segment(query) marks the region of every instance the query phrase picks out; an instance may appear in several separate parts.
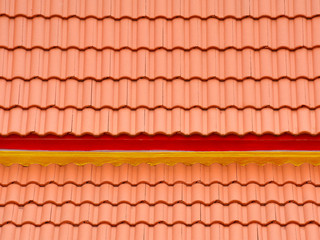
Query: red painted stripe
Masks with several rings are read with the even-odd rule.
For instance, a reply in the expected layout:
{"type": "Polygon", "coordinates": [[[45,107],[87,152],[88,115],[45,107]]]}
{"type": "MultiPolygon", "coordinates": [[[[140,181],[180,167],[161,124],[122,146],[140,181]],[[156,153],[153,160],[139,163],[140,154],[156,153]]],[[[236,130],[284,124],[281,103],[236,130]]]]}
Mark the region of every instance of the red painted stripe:
{"type": "Polygon", "coordinates": [[[11,135],[6,137],[0,137],[0,149],[7,149],[36,150],[97,150],[149,150],[202,151],[241,151],[264,150],[320,150],[320,135],[315,136],[305,135],[300,135],[296,136],[285,134],[280,136],[268,135],[256,136],[251,134],[243,136],[230,135],[226,136],[213,135],[207,136],[194,135],[190,136],[177,135],[169,136],[163,135],[149,136],[145,135],[133,136],[121,135],[123,136],[104,136],[96,137],[87,135],[87,136],[78,137],[70,135],[60,137],[58,136],[42,136],[31,135],[24,137],[15,135],[11,135]]]}

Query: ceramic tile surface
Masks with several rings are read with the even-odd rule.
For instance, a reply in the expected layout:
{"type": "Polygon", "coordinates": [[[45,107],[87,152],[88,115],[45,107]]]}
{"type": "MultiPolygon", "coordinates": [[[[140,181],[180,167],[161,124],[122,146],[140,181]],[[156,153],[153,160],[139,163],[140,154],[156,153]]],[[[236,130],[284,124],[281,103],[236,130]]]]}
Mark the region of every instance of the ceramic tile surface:
{"type": "Polygon", "coordinates": [[[150,0],[89,0],[31,0],[1,0],[0,5],[0,31],[6,34],[0,34],[0,135],[18,134],[23,135],[34,133],[41,135],[50,134],[100,135],[105,134],[117,135],[123,133],[133,135],[144,133],[149,135],[181,133],[187,135],[195,133],[205,135],[215,133],[220,135],[231,134],[243,135],[249,133],[260,135],[265,133],[280,134],[284,133],[299,134],[306,133],[314,135],[320,133],[320,117],[319,113],[320,93],[320,2],[316,0],[212,0],[166,0],[162,1],[150,0]]]}
{"type": "Polygon", "coordinates": [[[301,47],[310,48],[319,47],[320,43],[320,16],[309,18],[298,17],[291,19],[284,17],[274,18],[263,18],[256,20],[252,18],[246,18],[239,20],[232,18],[221,20],[214,18],[207,19],[195,18],[186,19],[176,18],[171,20],[160,18],[152,20],[144,19],[134,20],[126,18],[119,20],[108,18],[101,20],[90,18],[83,20],[75,18],[68,19],[35,17],[31,18],[20,16],[13,18],[0,16],[0,26],[9,33],[0,37],[0,46],[8,49],[23,48],[27,49],[38,48],[46,50],[55,48],[66,49],[73,48],[82,50],[90,48],[100,50],[109,48],[114,50],[129,49],[133,50],[144,49],[154,51],[161,48],[167,50],[180,49],[187,50],[198,48],[203,50],[214,49],[224,50],[229,48],[240,49],[250,48],[257,50],[267,48],[274,50],[283,49],[294,50],[301,47]]]}
{"type": "Polygon", "coordinates": [[[21,79],[15,79],[11,81],[0,79],[0,106],[5,109],[12,109],[16,107],[27,109],[32,106],[44,109],[52,107],[59,109],[74,108],[80,110],[86,108],[93,108],[97,110],[105,108],[117,109],[124,108],[136,109],[144,107],[150,109],[160,108],[173,109],[178,107],[186,109],[197,107],[204,109],[209,109],[213,107],[221,109],[226,109],[232,107],[243,109],[250,107],[257,109],[269,107],[275,109],[280,109],[286,107],[293,109],[297,109],[304,106],[314,110],[320,106],[320,94],[320,77],[312,81],[302,78],[294,80],[284,79],[280,81],[275,81],[265,78],[258,81],[251,79],[246,79],[242,81],[231,79],[220,81],[216,79],[212,79],[205,81],[195,79],[191,81],[179,79],[168,81],[164,79],[158,79],[150,81],[147,79],[140,79],[136,81],[132,81],[127,79],[115,80],[105,80],[97,81],[90,79],[79,81],[72,79],[66,81],[62,81],[58,79],[42,80],[38,78],[31,81],[25,81],[21,79]],[[28,93],[38,93],[31,95],[28,93]]]}
{"type": "Polygon", "coordinates": [[[241,135],[249,133],[260,135],[265,133],[318,134],[320,130],[319,108],[320,104],[320,67],[320,2],[316,0],[268,0],[264,1],[234,0],[184,0],[180,1],[130,0],[94,0],[42,1],[2,0],[0,4],[0,100],[0,135],[18,134],[23,135],[34,133],[41,135],[50,134],[100,135],[105,134],[170,134],[180,133],[188,135],[195,133],[205,135],[213,133],[223,135],[231,133],[241,135]]]}
{"type": "Polygon", "coordinates": [[[64,135],[69,133],[78,136],[86,134],[100,135],[104,133],[114,135],[126,134],[135,135],[140,133],[157,134],[165,134],[169,135],[177,133],[181,133],[187,135],[198,133],[207,135],[213,133],[224,135],[233,133],[243,135],[249,133],[254,133],[258,135],[269,133],[276,134],[288,133],[297,134],[315,134],[320,132],[320,108],[313,110],[303,107],[297,110],[293,110],[289,108],[283,108],[275,111],[270,108],[264,108],[260,111],[253,108],[245,108],[243,111],[236,108],[229,108],[222,110],[215,108],[204,110],[198,107],[187,110],[180,108],[175,108],[172,110],[168,110],[161,108],[150,110],[146,108],[139,108],[136,110],[131,110],[127,108],[122,108],[119,110],[113,110],[106,108],[99,110],[88,108],[82,110],[78,110],[71,108],[60,110],[56,108],[50,108],[43,110],[36,107],[31,107],[28,109],[17,107],[9,110],[0,109],[0,123],[3,135],[18,134],[26,135],[32,133],[39,135],[54,134],[64,135]]]}
{"type": "Polygon", "coordinates": [[[318,0],[267,0],[263,1],[255,0],[183,0],[180,1],[170,0],[159,1],[155,0],[93,0],[44,0],[32,0],[27,1],[23,0],[2,0],[0,10],[4,15],[11,16],[23,15],[28,17],[41,16],[48,17],[53,16],[63,18],[67,18],[76,17],[80,19],[90,17],[97,19],[112,17],[116,19],[123,18],[130,18],[134,19],[141,18],[155,18],[159,17],[171,19],[177,17],[187,18],[194,17],[208,18],[212,17],[224,19],[228,17],[240,19],[249,16],[255,18],[264,17],[275,18],[281,16],[287,16],[291,18],[299,16],[311,17],[319,15],[320,9],[320,4],[318,0]]]}
{"type": "MultiPolygon", "coordinates": [[[[0,135],[5,136],[12,134],[26,135],[31,134],[81,135],[158,134],[239,134],[320,134],[320,0],[113,0],[0,0],[0,135]]],[[[215,164],[208,166],[197,164],[190,166],[179,164],[174,166],[124,165],[117,167],[110,165],[97,166],[85,165],[81,167],[70,164],[65,166],[51,165],[44,167],[40,165],[0,167],[0,240],[27,239],[86,239],[144,239],[189,240],[193,239],[310,240],[320,239],[320,174],[319,167],[306,164],[296,167],[289,165],[278,166],[269,164],[262,166],[251,164],[244,166],[233,164],[226,166],[215,164]]]]}
{"type": "Polygon", "coordinates": [[[190,166],[179,164],[172,166],[162,165],[152,166],[144,164],[135,167],[126,164],[119,167],[107,164],[99,167],[91,165],[79,166],[71,164],[64,166],[52,165],[46,166],[32,165],[25,167],[14,165],[8,167],[0,166],[0,239],[10,240],[15,239],[140,239],[249,239],[320,239],[319,222],[320,211],[319,207],[320,193],[319,187],[320,174],[319,167],[306,164],[296,167],[290,164],[279,166],[268,164],[261,166],[254,164],[243,166],[233,164],[226,166],[215,164],[208,166],[197,164],[190,166]]]}

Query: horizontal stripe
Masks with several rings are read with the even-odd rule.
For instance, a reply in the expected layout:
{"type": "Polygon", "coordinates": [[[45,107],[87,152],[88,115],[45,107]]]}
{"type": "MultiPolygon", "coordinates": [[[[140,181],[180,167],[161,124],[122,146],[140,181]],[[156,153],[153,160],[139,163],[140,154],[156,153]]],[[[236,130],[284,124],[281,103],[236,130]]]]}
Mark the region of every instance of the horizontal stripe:
{"type": "Polygon", "coordinates": [[[302,150],[307,151],[316,150],[320,150],[320,135],[312,136],[307,134],[295,136],[288,134],[277,136],[268,134],[260,136],[249,134],[244,136],[230,135],[224,136],[214,135],[206,136],[196,135],[188,136],[175,134],[171,136],[161,135],[150,136],[146,135],[131,136],[125,135],[116,136],[105,135],[98,137],[88,135],[77,137],[72,135],[58,136],[49,135],[45,136],[29,135],[25,137],[16,135],[12,135],[5,137],[0,135],[0,149],[38,150],[77,151],[102,150],[161,150],[184,151],[229,151],[284,150],[302,150]]]}
{"type": "Polygon", "coordinates": [[[43,165],[56,164],[63,165],[73,163],[78,165],[93,164],[99,166],[108,163],[118,166],[125,163],[133,165],[137,165],[142,163],[146,163],[152,165],[162,164],[173,165],[177,163],[183,163],[187,165],[198,163],[209,165],[216,163],[225,165],[233,163],[237,163],[244,165],[251,163],[262,165],[269,163],[280,165],[290,163],[298,166],[304,163],[309,163],[315,165],[320,165],[320,152],[309,152],[297,151],[293,152],[271,151],[261,151],[241,152],[237,151],[223,152],[219,151],[215,152],[143,152],[94,152],[86,151],[82,152],[78,151],[74,152],[62,151],[0,151],[0,163],[4,165],[19,164],[26,166],[33,164],[39,164],[43,165]]]}

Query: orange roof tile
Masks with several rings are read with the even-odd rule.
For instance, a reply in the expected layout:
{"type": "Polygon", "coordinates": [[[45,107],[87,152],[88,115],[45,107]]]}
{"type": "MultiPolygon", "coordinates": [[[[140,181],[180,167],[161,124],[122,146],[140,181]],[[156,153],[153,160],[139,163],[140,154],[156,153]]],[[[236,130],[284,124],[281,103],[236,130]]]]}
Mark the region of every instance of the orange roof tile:
{"type": "Polygon", "coordinates": [[[266,79],[257,80],[251,79],[246,79],[242,81],[238,81],[231,79],[220,81],[216,79],[212,79],[205,81],[195,79],[191,81],[186,80],[176,79],[169,81],[162,79],[151,81],[144,79],[133,81],[127,79],[117,80],[112,80],[108,79],[100,81],[96,81],[91,79],[80,81],[73,79],[62,81],[58,79],[52,79],[47,81],[35,78],[30,81],[26,81],[21,79],[8,80],[0,79],[0,106],[5,109],[11,109],[17,107],[27,109],[31,107],[37,107],[43,109],[47,109],[53,107],[58,109],[73,108],[80,110],[87,108],[93,108],[97,110],[108,108],[116,110],[122,108],[138,109],[143,107],[151,110],[157,108],[173,109],[179,107],[185,109],[189,109],[197,107],[204,109],[217,108],[223,110],[227,108],[234,107],[238,109],[244,109],[249,107],[257,109],[267,108],[278,109],[286,107],[297,110],[301,107],[306,107],[310,109],[317,109],[320,105],[320,95],[316,93],[320,91],[320,78],[313,80],[300,78],[296,80],[284,79],[277,81],[266,79]]]}
{"type": "Polygon", "coordinates": [[[99,135],[106,133],[114,135],[124,134],[136,135],[140,133],[156,134],[161,133],[172,135],[170,134],[180,133],[188,135],[197,133],[206,135],[215,133],[223,135],[233,133],[241,135],[249,133],[254,133],[258,135],[269,133],[278,135],[284,133],[301,134],[306,133],[314,135],[320,133],[320,108],[313,110],[303,107],[293,111],[289,108],[282,108],[279,110],[274,110],[270,108],[265,108],[261,110],[256,110],[252,108],[246,108],[242,111],[235,108],[228,108],[225,110],[221,110],[214,108],[207,110],[202,110],[197,107],[190,110],[185,110],[181,108],[175,108],[172,110],[166,110],[162,108],[158,108],[154,110],[149,110],[145,108],[139,108],[136,110],[131,110],[127,108],[123,108],[119,110],[113,110],[106,108],[99,110],[94,110],[90,108],[79,110],[68,108],[61,110],[54,108],[50,108],[46,110],[42,110],[36,107],[31,107],[25,110],[21,108],[17,107],[10,110],[0,109],[0,124],[2,127],[2,135],[17,134],[25,135],[32,133],[43,135],[51,133],[61,135],[70,133],[76,135],[90,134],[99,135]]]}
{"type": "Polygon", "coordinates": [[[17,78],[32,80],[33,78],[48,79],[56,78],[64,80],[71,78],[82,80],[87,79],[124,79],[137,80],[142,78],[153,79],[163,79],[172,80],[176,78],[187,80],[199,79],[203,80],[214,79],[225,80],[231,78],[240,81],[250,77],[256,80],[267,78],[275,80],[304,78],[312,80],[320,76],[320,70],[318,66],[320,59],[320,47],[310,50],[302,48],[293,51],[285,49],[274,51],[265,48],[258,51],[250,49],[237,50],[233,49],[228,49],[224,51],[213,49],[205,51],[194,49],[187,51],[180,49],[169,51],[162,49],[151,51],[143,49],[136,51],[125,49],[119,51],[108,49],[100,51],[89,49],[85,50],[71,49],[66,50],[54,49],[47,51],[40,49],[27,50],[23,49],[8,50],[1,48],[0,53],[0,63],[2,67],[0,71],[1,77],[10,80],[17,78]]]}
{"type": "Polygon", "coordinates": [[[111,165],[104,165],[100,167],[89,165],[78,167],[74,165],[42,167],[36,164],[26,167],[15,165],[8,167],[1,166],[0,209],[0,239],[19,239],[25,234],[33,239],[62,239],[62,234],[69,239],[141,239],[144,235],[148,239],[230,239],[241,236],[246,239],[252,235],[252,239],[289,239],[293,236],[298,239],[319,239],[319,231],[319,168],[308,164],[297,167],[291,165],[277,166],[269,164],[262,166],[251,164],[242,167],[236,164],[225,166],[216,164],[209,166],[199,165],[187,166],[179,164],[173,167],[164,165],[150,166],[141,164],[137,167],[126,165],[115,167],[111,165]]]}
{"type": "MultiPolygon", "coordinates": [[[[146,133],[183,134],[240,134],[320,134],[320,67],[320,0],[178,0],[130,0],[2,0],[0,4],[0,32],[0,61],[0,135],[35,133],[39,135],[51,134],[100,135],[106,133],[113,135],[146,133]]],[[[269,164],[262,166],[251,164],[244,166],[233,164],[226,166],[215,164],[208,166],[197,164],[190,166],[179,164],[174,166],[124,165],[117,167],[107,164],[100,167],[89,165],[78,167],[74,165],[43,167],[39,165],[0,167],[0,239],[141,239],[320,239],[319,225],[320,177],[319,167],[306,164],[296,167],[289,165],[278,166],[269,164]]]]}
{"type": "Polygon", "coordinates": [[[134,135],[141,133],[151,134],[198,133],[204,135],[215,133],[222,135],[233,133],[241,135],[248,133],[261,134],[267,133],[278,134],[286,133],[297,134],[306,133],[314,135],[319,133],[320,125],[319,111],[320,101],[319,93],[320,63],[320,4],[317,0],[263,1],[236,0],[132,1],[122,0],[40,1],[4,0],[0,5],[0,28],[3,33],[0,37],[0,135],[16,134],[25,135],[32,133],[42,135],[50,133],[60,135],[70,133],[77,135],[87,134],[100,135],[105,133],[116,135],[123,133],[134,135]]]}
{"type": "Polygon", "coordinates": [[[62,0],[35,0],[31,1],[19,0],[3,0],[0,6],[0,11],[6,15],[11,16],[24,15],[29,17],[33,17],[39,15],[47,17],[54,16],[56,17],[69,18],[76,16],[78,18],[85,18],[89,17],[98,19],[105,18],[130,18],[134,19],[141,18],[156,18],[160,17],[169,19],[179,17],[187,18],[194,17],[199,17],[206,18],[211,17],[223,19],[227,17],[238,18],[243,18],[248,16],[256,18],[264,16],[271,18],[276,18],[280,16],[294,17],[299,16],[310,17],[319,15],[320,9],[320,4],[318,0],[266,0],[262,1],[254,0],[183,0],[179,1],[171,0],[162,1],[152,0],[107,0],[103,1],[99,0],[70,0],[66,1],[62,0]]]}
{"type": "Polygon", "coordinates": [[[265,18],[260,19],[246,18],[239,20],[231,18],[220,20],[215,18],[205,19],[196,18],[186,19],[177,18],[170,20],[159,18],[154,20],[142,19],[136,20],[128,19],[116,20],[109,18],[98,20],[91,18],[83,20],[75,18],[68,19],[54,18],[47,19],[42,17],[27,18],[23,16],[12,18],[0,16],[0,24],[7,33],[0,36],[0,46],[9,49],[14,49],[19,47],[27,49],[38,48],[46,50],[55,48],[66,49],[73,48],[83,50],[91,48],[96,50],[109,49],[117,50],[126,49],[136,50],[141,49],[152,51],[159,49],[171,50],[176,49],[188,50],[193,49],[200,49],[204,50],[213,49],[223,50],[228,48],[241,49],[247,48],[256,50],[268,48],[274,50],[283,49],[312,48],[320,46],[320,16],[314,17],[310,19],[302,17],[292,19],[281,17],[275,19],[265,18]]]}

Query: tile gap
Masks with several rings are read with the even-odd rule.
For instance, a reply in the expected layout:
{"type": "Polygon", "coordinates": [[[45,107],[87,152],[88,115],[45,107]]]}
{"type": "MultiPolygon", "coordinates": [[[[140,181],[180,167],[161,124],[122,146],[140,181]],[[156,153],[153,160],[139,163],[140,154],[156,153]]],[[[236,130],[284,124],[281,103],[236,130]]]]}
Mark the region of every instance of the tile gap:
{"type": "MultiPolygon", "coordinates": [[[[33,128],[33,132],[35,132],[37,124],[37,119],[38,111],[36,111],[35,114],[34,124],[33,128]]],[[[41,111],[40,109],[39,111],[41,111]]]]}
{"type": "Polygon", "coordinates": [[[91,89],[91,93],[90,104],[92,107],[93,103],[93,80],[89,80],[91,81],[90,87],[91,87],[90,91],[91,89]]]}
{"type": "Polygon", "coordinates": [[[144,72],[144,76],[147,76],[147,54],[145,51],[145,60],[144,69],[145,67],[144,72]]]}
{"type": "Polygon", "coordinates": [[[54,96],[54,105],[57,105],[57,95],[58,93],[57,88],[58,82],[59,81],[55,80],[54,93],[55,93],[54,96]]]}
{"type": "MultiPolygon", "coordinates": [[[[20,105],[20,101],[21,89],[21,81],[19,81],[18,90],[19,91],[18,98],[18,105],[20,105]]],[[[29,85],[30,87],[30,84],[29,85]]],[[[12,85],[11,84],[11,86],[12,86],[12,85]]]]}
{"type": "Polygon", "coordinates": [[[71,131],[72,133],[73,131],[73,126],[74,116],[74,112],[72,108],[71,121],[71,129],[70,127],[71,131]]]}
{"type": "Polygon", "coordinates": [[[111,52],[110,50],[109,59],[109,76],[111,76],[111,66],[112,68],[111,64],[112,66],[111,61],[111,52]]]}
{"type": "Polygon", "coordinates": [[[162,20],[162,47],[164,47],[164,23],[162,20]]]}
{"type": "Polygon", "coordinates": [[[144,12],[145,10],[144,14],[146,17],[147,13],[147,1],[149,0],[145,0],[145,5],[144,12]]]}
{"type": "Polygon", "coordinates": [[[162,84],[161,82],[162,88],[162,92],[161,90],[162,96],[162,101],[161,105],[164,105],[164,84],[165,84],[163,80],[162,79],[162,84]]]}
{"type": "Polygon", "coordinates": [[[50,207],[51,206],[50,210],[49,221],[51,222],[52,221],[52,217],[53,205],[51,203],[50,207]]]}
{"type": "Polygon", "coordinates": [[[94,182],[93,181],[93,165],[90,165],[91,170],[90,173],[90,181],[94,182]]]}
{"type": "Polygon", "coordinates": [[[238,180],[238,164],[236,162],[236,180],[238,180]]]}
{"type": "Polygon", "coordinates": [[[110,111],[108,111],[107,114],[107,123],[108,127],[107,128],[107,132],[110,132],[110,111]]]}
{"type": "Polygon", "coordinates": [[[143,129],[145,133],[146,131],[146,109],[143,109],[144,113],[144,125],[143,123],[144,129],[143,129]]]}
{"type": "Polygon", "coordinates": [[[126,79],[125,82],[126,80],[126,105],[128,106],[129,105],[128,101],[129,103],[129,80],[126,79]]]}
{"type": "Polygon", "coordinates": [[[87,218],[87,219],[85,220],[89,222],[90,216],[90,210],[92,207],[92,205],[90,204],[88,204],[87,218]]]}

